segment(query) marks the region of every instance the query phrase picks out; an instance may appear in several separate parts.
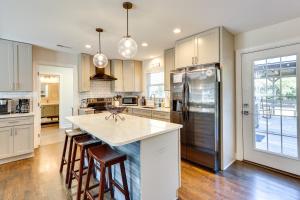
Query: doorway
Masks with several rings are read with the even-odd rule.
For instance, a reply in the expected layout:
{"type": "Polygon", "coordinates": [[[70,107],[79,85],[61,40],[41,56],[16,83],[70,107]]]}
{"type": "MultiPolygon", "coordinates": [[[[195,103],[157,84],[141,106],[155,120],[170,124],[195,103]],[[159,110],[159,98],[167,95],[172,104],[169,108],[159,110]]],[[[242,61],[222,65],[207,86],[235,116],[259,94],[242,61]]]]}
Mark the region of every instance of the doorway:
{"type": "Polygon", "coordinates": [[[293,174],[300,175],[300,167],[299,154],[300,150],[299,129],[299,82],[300,80],[298,67],[300,55],[300,45],[294,45],[249,53],[242,55],[242,77],[243,111],[243,137],[244,159],[256,163],[293,174]]]}
{"type": "Polygon", "coordinates": [[[72,126],[66,119],[67,116],[71,116],[73,113],[73,100],[74,96],[73,89],[73,70],[72,68],[52,66],[39,66],[39,85],[39,102],[40,118],[39,116],[40,124],[40,145],[42,146],[56,143],[63,142],[65,136],[64,132],[66,128],[71,128],[72,126]]]}

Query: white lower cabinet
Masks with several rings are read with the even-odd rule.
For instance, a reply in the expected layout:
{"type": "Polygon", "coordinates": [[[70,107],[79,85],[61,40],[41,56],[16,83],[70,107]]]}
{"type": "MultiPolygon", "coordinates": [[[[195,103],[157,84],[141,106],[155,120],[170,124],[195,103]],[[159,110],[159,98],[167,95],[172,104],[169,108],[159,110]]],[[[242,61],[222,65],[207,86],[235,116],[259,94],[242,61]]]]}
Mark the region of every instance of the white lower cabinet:
{"type": "Polygon", "coordinates": [[[13,128],[7,127],[3,128],[0,128],[0,159],[6,158],[12,155],[13,153],[13,128]]]}
{"type": "Polygon", "coordinates": [[[0,163],[6,163],[5,158],[6,159],[32,153],[34,149],[33,142],[34,136],[33,131],[34,133],[33,126],[33,117],[24,117],[20,118],[0,119],[0,163]]]}
{"type": "Polygon", "coordinates": [[[20,155],[21,154],[31,153],[33,150],[33,126],[31,125],[23,125],[19,126],[15,126],[14,129],[14,154],[20,155]]]}

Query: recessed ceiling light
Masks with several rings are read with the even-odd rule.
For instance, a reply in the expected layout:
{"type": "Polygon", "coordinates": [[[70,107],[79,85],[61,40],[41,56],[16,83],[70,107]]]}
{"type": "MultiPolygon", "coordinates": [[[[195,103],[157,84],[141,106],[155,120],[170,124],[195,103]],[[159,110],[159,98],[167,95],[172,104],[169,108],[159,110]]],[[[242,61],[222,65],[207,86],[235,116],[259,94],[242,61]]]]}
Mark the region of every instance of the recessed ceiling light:
{"type": "Polygon", "coordinates": [[[150,56],[151,59],[155,57],[154,56],[150,56]]]}
{"type": "Polygon", "coordinates": [[[146,47],[148,46],[148,43],[144,42],[141,44],[141,46],[146,47]]]}
{"type": "Polygon", "coordinates": [[[86,49],[90,49],[92,46],[88,44],[86,44],[85,47],[86,49]]]}
{"type": "Polygon", "coordinates": [[[179,28],[175,28],[173,31],[174,34],[177,34],[181,32],[181,29],[179,28]]]}

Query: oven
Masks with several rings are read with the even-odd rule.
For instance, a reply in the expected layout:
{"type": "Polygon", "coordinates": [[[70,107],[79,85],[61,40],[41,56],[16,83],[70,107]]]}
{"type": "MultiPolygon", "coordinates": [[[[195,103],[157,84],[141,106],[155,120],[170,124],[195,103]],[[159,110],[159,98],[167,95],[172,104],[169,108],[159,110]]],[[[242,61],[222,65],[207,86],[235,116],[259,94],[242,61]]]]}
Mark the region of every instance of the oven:
{"type": "Polygon", "coordinates": [[[138,96],[126,96],[122,98],[122,105],[129,106],[138,106],[138,96]]]}
{"type": "Polygon", "coordinates": [[[106,111],[106,106],[111,106],[112,104],[112,98],[89,98],[83,101],[86,101],[86,107],[89,108],[93,108],[95,114],[100,113],[104,111],[106,111]]]}

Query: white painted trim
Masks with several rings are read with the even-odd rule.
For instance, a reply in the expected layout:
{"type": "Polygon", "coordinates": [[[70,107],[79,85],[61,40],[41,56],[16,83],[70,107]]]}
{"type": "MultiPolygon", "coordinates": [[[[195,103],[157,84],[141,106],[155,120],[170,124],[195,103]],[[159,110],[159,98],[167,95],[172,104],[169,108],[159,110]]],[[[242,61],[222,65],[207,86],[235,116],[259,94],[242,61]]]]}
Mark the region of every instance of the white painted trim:
{"type": "MultiPolygon", "coordinates": [[[[40,137],[38,137],[38,133],[39,135],[41,131],[41,122],[40,115],[41,111],[39,107],[38,106],[39,101],[40,101],[39,97],[40,93],[38,83],[39,85],[39,78],[38,74],[40,70],[40,67],[45,66],[50,66],[68,68],[72,68],[73,70],[73,83],[76,84],[78,83],[77,78],[77,65],[67,64],[63,64],[52,62],[46,62],[42,61],[44,62],[34,62],[33,65],[33,77],[34,81],[33,92],[33,98],[32,103],[33,111],[36,117],[35,116],[34,124],[35,122],[34,131],[34,148],[38,148],[40,145],[40,137]]],[[[73,103],[73,107],[76,108],[76,102],[79,98],[77,99],[78,92],[78,88],[74,90],[73,99],[74,99],[73,103]]],[[[68,128],[73,126],[68,124],[63,124],[62,128],[68,128]]]]}
{"type": "Polygon", "coordinates": [[[242,127],[243,129],[242,115],[241,110],[242,112],[242,55],[245,54],[260,51],[286,46],[297,45],[295,44],[300,44],[300,37],[292,39],[286,40],[285,40],[273,43],[271,43],[254,47],[242,49],[237,49],[236,52],[236,159],[239,160],[243,160],[244,158],[243,141],[243,134],[242,127]]]}
{"type": "Polygon", "coordinates": [[[225,170],[233,164],[236,160],[235,159],[230,162],[225,166],[224,167],[222,170],[224,171],[225,170]]]}
{"type": "Polygon", "coordinates": [[[20,155],[16,156],[3,159],[1,159],[0,164],[1,165],[7,163],[16,161],[25,159],[29,158],[34,157],[34,153],[32,152],[33,153],[29,153],[22,155],[20,155]]]}

